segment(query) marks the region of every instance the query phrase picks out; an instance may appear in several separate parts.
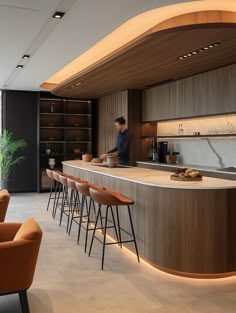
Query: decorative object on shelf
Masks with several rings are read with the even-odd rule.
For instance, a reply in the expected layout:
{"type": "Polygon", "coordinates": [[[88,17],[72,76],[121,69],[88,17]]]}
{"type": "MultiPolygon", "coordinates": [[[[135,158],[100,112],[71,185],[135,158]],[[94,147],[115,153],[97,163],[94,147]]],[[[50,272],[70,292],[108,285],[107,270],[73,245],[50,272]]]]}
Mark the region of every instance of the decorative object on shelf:
{"type": "Polygon", "coordinates": [[[5,128],[0,136],[0,189],[7,189],[8,185],[8,181],[10,173],[13,167],[18,164],[26,158],[22,156],[17,155],[19,152],[25,149],[27,145],[24,139],[18,139],[14,138],[13,133],[12,133],[7,130],[5,128]]]}
{"type": "Polygon", "coordinates": [[[49,158],[49,162],[48,162],[50,169],[54,169],[55,165],[56,165],[55,158],[49,158]]]}
{"type": "Polygon", "coordinates": [[[77,141],[80,141],[82,139],[78,137],[73,140],[77,141]]]}
{"type": "Polygon", "coordinates": [[[51,153],[51,148],[50,144],[47,144],[46,150],[45,151],[47,155],[50,155],[51,153]]]}
{"type": "Polygon", "coordinates": [[[81,152],[82,151],[78,148],[74,148],[73,150],[74,154],[80,154],[81,152]]]}
{"type": "Polygon", "coordinates": [[[54,107],[55,103],[53,103],[55,102],[51,103],[50,110],[51,108],[51,113],[54,113],[55,111],[54,107]]]}
{"type": "Polygon", "coordinates": [[[79,123],[74,123],[73,126],[75,127],[79,127],[79,123]]]}
{"type": "Polygon", "coordinates": [[[55,137],[49,137],[49,141],[55,141],[55,137]]]}
{"type": "Polygon", "coordinates": [[[92,156],[91,154],[85,153],[84,155],[83,153],[82,160],[85,162],[91,162],[93,157],[92,156]]]}
{"type": "Polygon", "coordinates": [[[190,168],[180,168],[176,170],[176,173],[171,175],[170,178],[171,180],[182,181],[201,181],[203,179],[202,175],[200,171],[196,171],[190,168]]]}
{"type": "Polygon", "coordinates": [[[55,126],[54,125],[54,123],[49,123],[48,125],[51,127],[55,126]]]}

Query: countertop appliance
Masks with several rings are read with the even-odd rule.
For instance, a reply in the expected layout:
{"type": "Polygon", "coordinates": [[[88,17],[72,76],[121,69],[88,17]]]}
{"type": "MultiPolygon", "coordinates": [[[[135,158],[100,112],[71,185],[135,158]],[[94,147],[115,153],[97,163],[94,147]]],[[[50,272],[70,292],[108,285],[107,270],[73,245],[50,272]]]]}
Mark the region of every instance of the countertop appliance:
{"type": "Polygon", "coordinates": [[[149,161],[154,161],[152,162],[158,161],[158,150],[157,141],[153,139],[151,142],[151,146],[149,151],[147,155],[147,157],[149,161]]]}
{"type": "Polygon", "coordinates": [[[166,163],[166,156],[168,152],[168,142],[164,141],[162,142],[158,142],[157,150],[158,156],[158,161],[161,163],[166,163]]]}

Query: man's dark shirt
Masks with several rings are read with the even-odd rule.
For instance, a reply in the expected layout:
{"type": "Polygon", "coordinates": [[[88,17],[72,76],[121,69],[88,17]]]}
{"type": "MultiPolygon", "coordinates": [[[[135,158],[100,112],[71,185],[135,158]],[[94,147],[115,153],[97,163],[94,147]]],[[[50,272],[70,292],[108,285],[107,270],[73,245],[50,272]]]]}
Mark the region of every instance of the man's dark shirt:
{"type": "Polygon", "coordinates": [[[131,136],[128,130],[127,129],[123,132],[119,131],[118,133],[116,146],[111,150],[108,153],[118,152],[119,158],[121,162],[128,163],[129,161],[130,150],[131,142],[131,136]]]}

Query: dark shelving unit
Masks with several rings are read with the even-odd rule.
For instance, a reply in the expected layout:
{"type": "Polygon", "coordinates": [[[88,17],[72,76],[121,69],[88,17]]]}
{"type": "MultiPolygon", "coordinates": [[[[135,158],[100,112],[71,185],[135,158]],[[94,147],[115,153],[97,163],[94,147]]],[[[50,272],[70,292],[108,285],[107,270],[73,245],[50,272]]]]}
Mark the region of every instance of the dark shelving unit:
{"type": "Polygon", "coordinates": [[[92,102],[87,100],[66,99],[49,97],[41,97],[39,104],[39,184],[38,184],[40,192],[49,190],[51,183],[46,174],[46,169],[49,168],[49,159],[51,158],[55,159],[55,169],[62,170],[62,162],[65,160],[81,159],[83,153],[92,153],[92,102]],[[74,153],[74,149],[79,149],[81,153],[74,153]],[[46,153],[46,149],[51,149],[50,154],[46,153]]]}

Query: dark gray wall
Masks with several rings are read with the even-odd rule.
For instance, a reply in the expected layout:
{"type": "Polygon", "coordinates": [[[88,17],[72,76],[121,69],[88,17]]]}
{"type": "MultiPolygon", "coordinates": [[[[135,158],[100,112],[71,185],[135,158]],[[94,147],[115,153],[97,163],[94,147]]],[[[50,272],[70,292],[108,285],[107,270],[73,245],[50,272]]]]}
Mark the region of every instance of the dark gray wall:
{"type": "Polygon", "coordinates": [[[2,96],[2,127],[12,131],[15,137],[25,139],[28,145],[26,149],[22,152],[26,159],[19,165],[15,167],[10,175],[9,184],[9,192],[32,192],[37,191],[37,138],[38,108],[39,94],[38,92],[18,91],[3,91],[2,96]]]}

